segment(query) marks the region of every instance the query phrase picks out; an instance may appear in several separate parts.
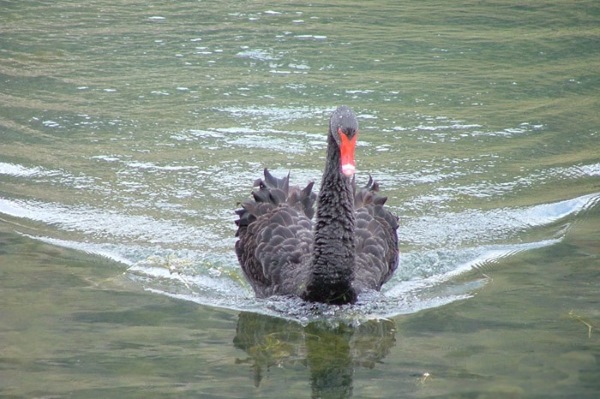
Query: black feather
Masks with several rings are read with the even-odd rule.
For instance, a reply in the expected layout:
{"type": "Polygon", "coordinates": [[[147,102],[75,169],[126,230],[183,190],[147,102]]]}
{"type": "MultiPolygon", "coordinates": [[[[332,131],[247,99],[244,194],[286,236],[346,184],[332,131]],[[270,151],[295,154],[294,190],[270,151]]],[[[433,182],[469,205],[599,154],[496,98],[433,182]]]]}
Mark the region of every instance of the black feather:
{"type": "Polygon", "coordinates": [[[279,179],[265,169],[263,178],[255,181],[251,199],[244,201],[236,212],[239,218],[235,222],[237,226],[235,250],[243,271],[258,297],[267,297],[273,295],[293,295],[312,301],[332,303],[343,303],[354,302],[359,293],[368,290],[378,290],[391,276],[398,266],[398,218],[383,206],[388,198],[378,195],[379,184],[370,177],[365,187],[357,188],[355,182],[342,176],[340,172],[339,153],[334,135],[339,131],[357,132],[358,126],[353,113],[346,107],[340,107],[333,114],[330,123],[327,162],[319,196],[319,206],[316,223],[312,221],[315,214],[314,205],[318,196],[312,192],[313,181],[303,188],[289,185],[289,175],[279,179]]]}

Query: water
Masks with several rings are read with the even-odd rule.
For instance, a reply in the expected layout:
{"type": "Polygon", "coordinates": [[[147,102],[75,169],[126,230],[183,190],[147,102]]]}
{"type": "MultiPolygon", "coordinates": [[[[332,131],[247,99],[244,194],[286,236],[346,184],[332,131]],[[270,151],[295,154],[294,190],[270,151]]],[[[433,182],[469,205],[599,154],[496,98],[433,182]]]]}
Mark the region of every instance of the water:
{"type": "Polygon", "coordinates": [[[552,4],[396,2],[287,4],[256,2],[32,2],[5,3],[0,14],[0,306],[0,394],[19,397],[280,397],[284,391],[289,397],[596,397],[600,391],[599,211],[600,185],[599,105],[600,9],[596,3],[552,4]],[[315,309],[290,299],[255,300],[233,254],[235,210],[265,166],[299,184],[321,179],[328,114],[340,103],[355,109],[361,128],[357,154],[358,180],[366,182],[369,173],[380,182],[392,210],[400,216],[401,267],[380,294],[362,298],[357,306],[315,309]]]}

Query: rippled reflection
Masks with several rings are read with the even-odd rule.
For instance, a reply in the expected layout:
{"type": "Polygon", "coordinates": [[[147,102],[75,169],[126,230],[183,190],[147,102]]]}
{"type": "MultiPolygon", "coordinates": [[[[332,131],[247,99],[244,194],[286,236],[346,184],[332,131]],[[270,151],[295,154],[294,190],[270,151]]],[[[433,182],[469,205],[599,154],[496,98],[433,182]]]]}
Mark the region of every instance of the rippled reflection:
{"type": "Polygon", "coordinates": [[[302,366],[309,370],[313,398],[348,398],[352,396],[354,370],[358,367],[373,368],[386,357],[395,343],[396,328],[394,322],[387,320],[373,320],[354,326],[345,323],[321,321],[303,326],[295,322],[258,314],[243,312],[239,316],[234,342],[234,346],[245,351],[248,356],[235,362],[250,366],[255,387],[259,386],[271,367],[279,367],[302,366]]]}

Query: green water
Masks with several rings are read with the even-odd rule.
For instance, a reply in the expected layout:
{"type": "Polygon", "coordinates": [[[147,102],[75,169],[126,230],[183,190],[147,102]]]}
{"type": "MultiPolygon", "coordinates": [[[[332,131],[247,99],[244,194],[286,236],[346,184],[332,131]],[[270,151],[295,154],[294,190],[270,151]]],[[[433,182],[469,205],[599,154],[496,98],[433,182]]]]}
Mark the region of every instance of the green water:
{"type": "Polygon", "coordinates": [[[600,85],[600,5],[593,1],[573,2],[317,2],[107,1],[3,1],[0,8],[0,397],[200,397],[204,398],[289,397],[341,398],[452,397],[476,398],[555,397],[596,398],[600,393],[600,85]],[[379,296],[364,297],[357,307],[323,309],[320,315],[291,300],[256,300],[242,276],[233,253],[235,210],[265,166],[279,175],[289,172],[297,185],[321,178],[328,114],[339,104],[349,104],[357,113],[361,130],[357,155],[358,179],[366,181],[369,173],[380,182],[391,209],[400,216],[401,267],[379,296]]]}

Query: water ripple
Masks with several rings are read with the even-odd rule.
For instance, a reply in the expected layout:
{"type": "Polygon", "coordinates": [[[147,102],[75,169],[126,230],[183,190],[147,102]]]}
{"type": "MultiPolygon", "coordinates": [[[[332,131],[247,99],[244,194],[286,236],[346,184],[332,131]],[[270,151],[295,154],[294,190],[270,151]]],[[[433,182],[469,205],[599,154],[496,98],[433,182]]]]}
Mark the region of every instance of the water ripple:
{"type": "MultiPolygon", "coordinates": [[[[469,210],[406,220],[400,230],[401,239],[415,249],[402,253],[400,268],[381,293],[368,293],[362,296],[357,305],[331,309],[306,306],[293,299],[283,298],[256,299],[241,273],[232,250],[234,243],[232,222],[230,234],[217,233],[217,226],[198,226],[179,221],[157,219],[147,216],[131,215],[99,210],[84,206],[71,207],[34,201],[0,199],[0,213],[45,223],[67,231],[76,230],[95,241],[64,240],[41,236],[28,236],[53,244],[107,257],[127,265],[127,276],[150,291],[205,305],[270,314],[306,322],[333,312],[336,317],[358,319],[387,317],[412,312],[467,298],[488,281],[484,271],[501,260],[521,252],[556,244],[562,240],[568,229],[554,229],[554,237],[549,238],[545,232],[540,239],[533,237],[530,241],[510,243],[516,236],[521,241],[527,237],[525,233],[571,221],[579,215],[600,202],[600,192],[558,202],[525,207],[503,208],[489,211],[469,210]],[[472,271],[476,272],[468,280],[456,278],[472,271]]],[[[217,225],[221,225],[222,215],[216,218],[217,225]]]]}

